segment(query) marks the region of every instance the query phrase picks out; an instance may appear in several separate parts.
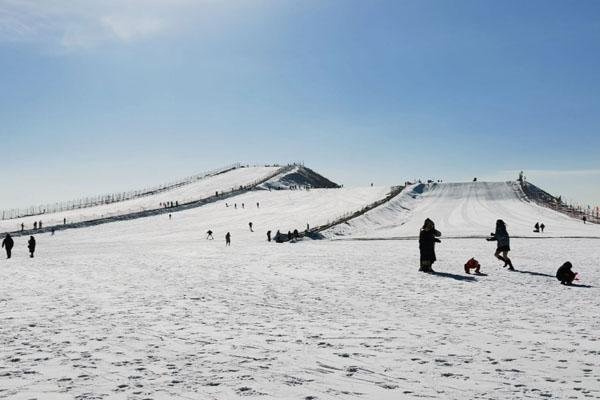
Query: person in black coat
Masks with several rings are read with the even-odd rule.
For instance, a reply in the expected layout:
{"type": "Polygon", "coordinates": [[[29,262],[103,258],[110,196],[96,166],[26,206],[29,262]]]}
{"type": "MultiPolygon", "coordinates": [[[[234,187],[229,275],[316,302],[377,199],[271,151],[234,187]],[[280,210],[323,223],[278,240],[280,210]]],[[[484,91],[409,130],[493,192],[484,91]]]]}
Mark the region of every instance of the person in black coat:
{"type": "Polygon", "coordinates": [[[575,280],[577,273],[576,273],[571,270],[572,266],[571,262],[566,262],[557,270],[556,274],[556,278],[561,282],[561,284],[567,285],[571,285],[574,280],[575,280]]]}
{"type": "Polygon", "coordinates": [[[435,271],[431,267],[436,260],[435,249],[435,243],[442,243],[437,237],[441,236],[441,233],[435,229],[434,222],[428,218],[424,222],[424,224],[420,231],[419,239],[420,261],[420,267],[419,271],[431,273],[435,271]]]}
{"type": "Polygon", "coordinates": [[[230,246],[231,244],[231,236],[230,232],[227,232],[225,236],[226,244],[226,246],[230,246]]]}
{"type": "Polygon", "coordinates": [[[2,243],[2,247],[5,248],[5,249],[7,255],[7,259],[10,259],[11,257],[11,252],[14,245],[14,242],[10,234],[7,233],[2,243]]]}
{"type": "Polygon", "coordinates": [[[267,238],[268,242],[271,242],[271,230],[267,231],[267,238]]]}
{"type": "Polygon", "coordinates": [[[28,249],[30,253],[30,258],[33,258],[36,246],[36,242],[34,237],[32,236],[30,236],[30,238],[28,242],[28,249]]]}
{"type": "Polygon", "coordinates": [[[492,233],[490,238],[486,239],[489,241],[497,241],[497,248],[494,256],[500,260],[504,262],[503,267],[509,266],[508,270],[515,271],[511,260],[508,256],[508,252],[510,251],[510,238],[506,228],[506,224],[503,220],[499,219],[496,223],[496,228],[495,233],[492,233]]]}

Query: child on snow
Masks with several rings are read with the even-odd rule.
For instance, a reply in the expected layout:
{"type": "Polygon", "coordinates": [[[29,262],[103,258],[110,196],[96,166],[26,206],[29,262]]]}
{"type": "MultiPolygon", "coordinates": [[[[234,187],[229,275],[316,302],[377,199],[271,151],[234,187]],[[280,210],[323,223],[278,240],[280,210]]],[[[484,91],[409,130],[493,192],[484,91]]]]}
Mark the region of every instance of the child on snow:
{"type": "Polygon", "coordinates": [[[480,274],[480,263],[474,258],[470,258],[464,266],[465,273],[470,274],[470,270],[472,270],[473,269],[475,274],[480,274]]]}

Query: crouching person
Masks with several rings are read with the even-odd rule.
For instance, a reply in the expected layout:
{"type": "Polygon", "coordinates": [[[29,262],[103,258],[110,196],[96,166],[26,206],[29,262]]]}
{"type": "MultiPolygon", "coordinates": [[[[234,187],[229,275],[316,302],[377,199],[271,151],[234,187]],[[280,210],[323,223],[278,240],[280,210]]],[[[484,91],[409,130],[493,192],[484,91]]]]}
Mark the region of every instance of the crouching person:
{"type": "Polygon", "coordinates": [[[466,274],[470,274],[470,270],[474,270],[475,275],[476,274],[480,274],[480,264],[476,259],[472,258],[467,261],[468,262],[464,265],[464,269],[466,274]]]}
{"type": "Polygon", "coordinates": [[[561,282],[561,284],[567,285],[571,285],[574,280],[576,279],[577,273],[571,270],[572,266],[571,262],[566,262],[557,270],[556,274],[556,278],[561,282]]]}

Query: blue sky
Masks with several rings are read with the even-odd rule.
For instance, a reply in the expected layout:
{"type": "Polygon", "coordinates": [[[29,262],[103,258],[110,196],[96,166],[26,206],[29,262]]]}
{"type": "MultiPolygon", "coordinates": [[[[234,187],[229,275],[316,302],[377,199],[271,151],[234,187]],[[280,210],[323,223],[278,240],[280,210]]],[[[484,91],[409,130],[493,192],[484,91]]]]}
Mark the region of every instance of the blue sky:
{"type": "Polygon", "coordinates": [[[403,183],[406,179],[431,178],[455,181],[479,179],[513,179],[522,168],[533,183],[575,201],[600,204],[600,1],[471,1],[237,0],[121,0],[54,1],[0,0],[0,154],[2,158],[0,209],[155,184],[236,161],[263,163],[300,160],[323,174],[347,185],[403,183]]]}

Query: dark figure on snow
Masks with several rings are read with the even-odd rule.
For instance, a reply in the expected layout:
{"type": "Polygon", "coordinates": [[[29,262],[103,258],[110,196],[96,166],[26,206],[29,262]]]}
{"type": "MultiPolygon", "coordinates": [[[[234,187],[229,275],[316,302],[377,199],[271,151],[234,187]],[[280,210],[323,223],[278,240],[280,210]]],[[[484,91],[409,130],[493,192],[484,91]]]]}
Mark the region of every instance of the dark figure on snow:
{"type": "Polygon", "coordinates": [[[293,233],[293,237],[296,239],[300,238],[299,237],[299,231],[296,229],[294,229],[293,233]]]}
{"type": "Polygon", "coordinates": [[[37,231],[37,222],[34,222],[33,226],[35,231],[36,229],[37,231]]]}
{"type": "Polygon", "coordinates": [[[211,230],[206,231],[207,235],[206,239],[208,240],[212,240],[214,239],[213,235],[213,231],[211,230]]]}
{"type": "Polygon", "coordinates": [[[571,270],[572,266],[571,262],[566,262],[557,270],[556,274],[556,278],[561,282],[561,284],[567,285],[571,285],[574,280],[576,279],[577,273],[576,273],[571,270]]]}
{"type": "Polygon", "coordinates": [[[64,218],[63,221],[63,225],[67,224],[66,223],[66,218],[64,218]]]}
{"type": "Polygon", "coordinates": [[[173,219],[172,218],[172,214],[169,214],[169,220],[173,219]]]}
{"type": "Polygon", "coordinates": [[[255,232],[253,230],[253,223],[251,222],[249,222],[249,228],[251,232],[255,232]]]}
{"type": "Polygon", "coordinates": [[[243,203],[241,205],[243,210],[245,208],[245,204],[243,203]]]}
{"type": "Polygon", "coordinates": [[[541,223],[540,226],[541,233],[543,233],[545,228],[545,227],[544,223],[541,223]]]}
{"type": "Polygon", "coordinates": [[[442,234],[435,229],[434,222],[428,218],[424,221],[424,224],[420,231],[419,239],[420,259],[420,267],[419,271],[430,273],[435,272],[432,268],[433,263],[436,261],[435,248],[435,243],[442,243],[438,238],[442,234]]]}
{"type": "Polygon", "coordinates": [[[36,246],[36,242],[34,237],[32,236],[30,236],[30,238],[28,242],[28,249],[30,254],[30,258],[33,258],[36,246]]]}
{"type": "Polygon", "coordinates": [[[470,270],[473,269],[475,274],[480,274],[480,263],[474,258],[470,258],[464,266],[465,273],[470,274],[470,270]]]}
{"type": "Polygon", "coordinates": [[[291,231],[288,231],[287,236],[287,240],[290,241],[292,240],[292,235],[291,231]]]}
{"type": "Polygon", "coordinates": [[[40,228],[38,229],[42,229],[42,221],[39,221],[38,227],[40,228]]]}
{"type": "Polygon", "coordinates": [[[225,234],[226,246],[230,246],[231,242],[231,236],[230,232],[227,232],[226,236],[225,234]]]}
{"type": "Polygon", "coordinates": [[[234,208],[237,209],[237,203],[234,203],[234,208]]]}
{"type": "Polygon", "coordinates": [[[278,229],[274,238],[276,243],[283,243],[285,241],[284,237],[278,229]]]}
{"type": "Polygon", "coordinates": [[[259,202],[256,203],[257,208],[261,207],[260,206],[259,202]]]}
{"type": "Polygon", "coordinates": [[[267,231],[267,238],[268,242],[271,242],[271,231],[269,231],[271,230],[267,231]]]}
{"type": "Polygon", "coordinates": [[[10,234],[7,233],[2,243],[2,247],[5,248],[6,253],[7,255],[7,259],[10,259],[13,246],[14,246],[14,242],[10,234]]]}
{"type": "Polygon", "coordinates": [[[24,225],[22,222],[21,227],[21,231],[24,231],[24,225]]]}
{"type": "Polygon", "coordinates": [[[496,228],[495,233],[492,233],[490,238],[486,239],[489,241],[497,241],[497,248],[494,256],[500,260],[504,262],[503,267],[509,266],[508,270],[514,271],[513,265],[508,255],[509,250],[510,252],[510,238],[506,228],[504,221],[499,219],[496,223],[496,228]]]}
{"type": "Polygon", "coordinates": [[[582,217],[582,219],[584,224],[586,224],[587,219],[585,215],[582,217]]]}
{"type": "Polygon", "coordinates": [[[51,235],[54,236],[55,234],[55,230],[54,226],[51,230],[51,235]]]}
{"type": "Polygon", "coordinates": [[[534,224],[534,232],[536,232],[536,233],[540,231],[540,226],[539,222],[536,222],[535,226],[534,224]]]}

